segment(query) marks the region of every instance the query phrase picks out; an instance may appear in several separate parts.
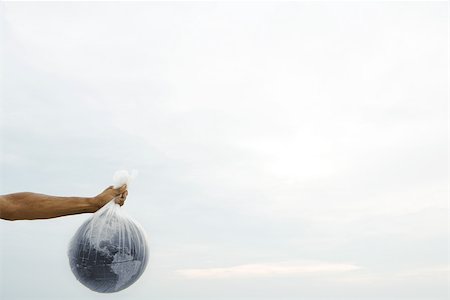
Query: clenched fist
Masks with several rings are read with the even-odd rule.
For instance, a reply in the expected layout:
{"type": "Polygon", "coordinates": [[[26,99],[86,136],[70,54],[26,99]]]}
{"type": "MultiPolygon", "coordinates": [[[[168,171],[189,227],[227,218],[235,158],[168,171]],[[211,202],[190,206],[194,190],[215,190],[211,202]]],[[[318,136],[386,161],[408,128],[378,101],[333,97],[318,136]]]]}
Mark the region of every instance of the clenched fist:
{"type": "Polygon", "coordinates": [[[127,185],[123,185],[122,187],[114,189],[112,185],[107,188],[101,193],[93,198],[96,205],[97,205],[98,209],[102,207],[114,198],[115,202],[121,206],[123,205],[126,198],[128,194],[127,185]]]}

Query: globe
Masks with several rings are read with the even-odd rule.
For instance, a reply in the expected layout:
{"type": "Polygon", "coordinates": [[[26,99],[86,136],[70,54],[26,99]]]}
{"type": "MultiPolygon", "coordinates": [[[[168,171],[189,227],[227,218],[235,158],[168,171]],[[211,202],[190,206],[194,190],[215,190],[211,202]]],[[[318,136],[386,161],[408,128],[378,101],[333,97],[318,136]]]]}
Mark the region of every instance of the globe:
{"type": "Polygon", "coordinates": [[[91,290],[102,293],[110,293],[122,290],[133,284],[142,274],[146,268],[148,257],[148,249],[145,234],[141,227],[132,220],[110,211],[118,208],[112,208],[107,211],[90,219],[80,227],[71,242],[68,253],[70,266],[73,273],[80,282],[91,290]]]}

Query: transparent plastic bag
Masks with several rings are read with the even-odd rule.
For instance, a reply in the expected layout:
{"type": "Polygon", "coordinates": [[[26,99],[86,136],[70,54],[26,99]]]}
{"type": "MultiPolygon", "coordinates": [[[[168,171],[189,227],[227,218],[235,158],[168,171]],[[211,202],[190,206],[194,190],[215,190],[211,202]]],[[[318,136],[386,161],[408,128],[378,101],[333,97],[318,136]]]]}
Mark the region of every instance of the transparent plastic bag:
{"type": "MultiPolygon", "coordinates": [[[[91,290],[102,293],[110,293],[122,290],[133,284],[143,273],[146,267],[148,259],[148,247],[145,233],[141,226],[125,213],[123,209],[112,200],[95,213],[86,221],[79,228],[70,243],[68,253],[70,265],[73,273],[80,282],[91,290]]],[[[129,183],[131,176],[125,171],[119,171],[114,176],[115,188],[129,183]]]]}

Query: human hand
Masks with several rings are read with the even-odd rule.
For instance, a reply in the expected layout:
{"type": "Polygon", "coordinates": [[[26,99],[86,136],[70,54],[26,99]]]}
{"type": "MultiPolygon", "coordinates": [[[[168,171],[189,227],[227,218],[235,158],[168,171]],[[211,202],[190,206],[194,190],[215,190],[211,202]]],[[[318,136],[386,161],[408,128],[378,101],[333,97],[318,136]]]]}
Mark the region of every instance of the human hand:
{"type": "Polygon", "coordinates": [[[126,184],[116,189],[112,186],[110,186],[101,193],[93,198],[95,203],[98,208],[98,209],[102,207],[114,198],[116,203],[122,206],[128,194],[127,188],[126,184]]]}

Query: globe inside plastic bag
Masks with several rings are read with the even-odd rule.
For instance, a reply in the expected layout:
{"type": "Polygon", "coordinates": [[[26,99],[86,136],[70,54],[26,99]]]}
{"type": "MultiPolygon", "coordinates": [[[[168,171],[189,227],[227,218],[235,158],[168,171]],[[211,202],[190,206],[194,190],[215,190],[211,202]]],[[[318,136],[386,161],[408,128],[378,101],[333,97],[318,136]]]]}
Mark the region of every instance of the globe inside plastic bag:
{"type": "MultiPolygon", "coordinates": [[[[133,284],[143,273],[146,267],[148,259],[148,248],[145,233],[141,226],[125,213],[123,209],[112,200],[91,216],[77,231],[70,243],[68,253],[71,270],[79,281],[91,290],[102,293],[110,293],[122,290],[133,284]]],[[[130,176],[127,172],[120,171],[115,173],[115,189],[129,182],[130,176]]]]}

